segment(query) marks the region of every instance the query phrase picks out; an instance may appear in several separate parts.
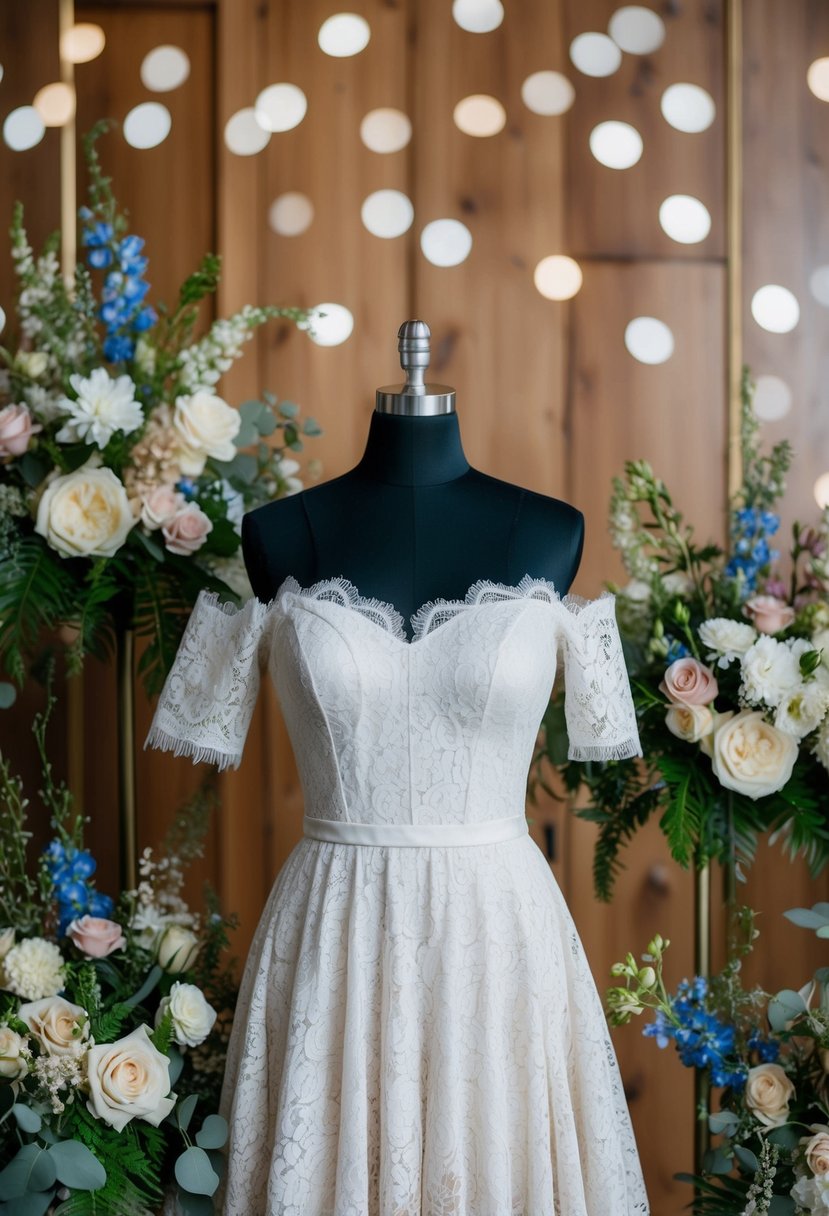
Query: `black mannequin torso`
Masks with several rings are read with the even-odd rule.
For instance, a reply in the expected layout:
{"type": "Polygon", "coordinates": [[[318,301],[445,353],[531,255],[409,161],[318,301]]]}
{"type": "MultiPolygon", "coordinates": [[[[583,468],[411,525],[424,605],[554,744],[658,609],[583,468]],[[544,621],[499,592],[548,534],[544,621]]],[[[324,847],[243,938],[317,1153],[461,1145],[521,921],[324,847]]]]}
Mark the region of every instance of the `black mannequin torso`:
{"type": "Polygon", "coordinates": [[[525,573],[551,580],[561,595],[568,591],[580,563],[584,538],[584,516],[574,506],[473,470],[463,452],[456,413],[417,416],[373,412],[366,448],[358,465],[336,478],[260,507],[243,517],[243,556],[255,595],[266,603],[290,573],[305,587],[324,578],[345,576],[361,594],[389,602],[403,615],[407,636],[411,638],[410,615],[431,599],[463,599],[469,587],[482,577],[514,586],[525,573]]]}

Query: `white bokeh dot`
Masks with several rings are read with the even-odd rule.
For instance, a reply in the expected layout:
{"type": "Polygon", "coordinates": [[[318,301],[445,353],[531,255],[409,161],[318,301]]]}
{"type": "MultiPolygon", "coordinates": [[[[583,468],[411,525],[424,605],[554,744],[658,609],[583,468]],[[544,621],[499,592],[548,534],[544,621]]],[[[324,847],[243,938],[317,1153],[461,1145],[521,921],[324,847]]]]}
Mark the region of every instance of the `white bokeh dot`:
{"type": "Polygon", "coordinates": [[[589,139],[590,150],[597,161],[607,167],[620,170],[630,168],[638,162],[642,155],[643,145],[641,136],[635,128],[627,123],[611,120],[600,123],[591,131],[589,139]]]}
{"type": "Polygon", "coordinates": [[[668,360],[674,352],[674,338],[671,329],[661,320],[648,316],[641,316],[634,319],[627,325],[624,337],[625,345],[630,354],[640,362],[651,365],[660,364],[668,360]]]}
{"type": "Polygon", "coordinates": [[[676,242],[684,244],[693,244],[704,240],[709,234],[711,227],[711,217],[709,211],[699,199],[689,195],[671,195],[663,201],[659,209],[659,223],[666,234],[676,242]]]}
{"type": "Polygon", "coordinates": [[[75,64],[87,63],[100,55],[104,48],[106,41],[104,31],[99,25],[92,23],[77,23],[64,30],[60,38],[60,52],[63,59],[75,64]]]}
{"type": "Polygon", "coordinates": [[[823,101],[829,101],[829,57],[823,57],[812,62],[807,71],[807,84],[812,93],[819,99],[823,101]]]}
{"type": "Polygon", "coordinates": [[[815,499],[819,507],[823,509],[829,506],[829,472],[825,472],[816,479],[813,490],[815,499]]]}
{"type": "Polygon", "coordinates": [[[662,95],[660,102],[661,111],[666,121],[677,130],[688,133],[699,133],[711,126],[716,114],[716,108],[713,98],[706,90],[694,84],[682,82],[669,86],[662,95]]]}
{"type": "Polygon", "coordinates": [[[286,192],[273,201],[269,209],[269,225],[275,233],[285,236],[297,236],[306,231],[313,220],[314,210],[311,200],[305,195],[299,192],[286,192]]]}
{"type": "Polygon", "coordinates": [[[0,334],[5,327],[6,320],[6,316],[5,312],[1,306],[0,309],[0,334]]]}
{"type": "Polygon", "coordinates": [[[606,34],[595,32],[586,32],[574,38],[570,46],[570,58],[576,68],[584,74],[593,77],[606,77],[617,71],[621,63],[621,51],[614,41],[606,34]]]}
{"type": "Polygon", "coordinates": [[[144,57],[140,69],[140,79],[149,91],[164,92],[173,90],[183,85],[190,75],[190,60],[186,52],[177,46],[164,44],[155,48],[144,57]]]}
{"type": "Polygon", "coordinates": [[[458,265],[468,257],[472,246],[472,234],[464,224],[455,219],[446,218],[433,221],[426,225],[422,231],[420,240],[422,252],[429,262],[437,266],[446,267],[458,265]]]}
{"type": "Polygon", "coordinates": [[[389,239],[402,235],[410,228],[414,217],[414,208],[409,198],[401,192],[393,189],[382,189],[371,194],[364,200],[361,210],[361,218],[366,229],[374,235],[382,238],[389,239]]]}
{"type": "Polygon", "coordinates": [[[298,327],[308,330],[309,335],[315,343],[321,346],[336,346],[346,341],[353,331],[355,319],[349,309],[342,305],[331,302],[317,304],[310,312],[310,316],[307,321],[298,322],[298,327]],[[318,312],[325,312],[325,316],[318,316],[318,312]]]}
{"type": "Polygon", "coordinates": [[[810,289],[813,296],[817,302],[826,307],[829,307],[829,265],[823,265],[816,268],[812,273],[810,277],[810,289]]]}
{"type": "Polygon", "coordinates": [[[253,155],[264,149],[271,137],[271,133],[260,124],[253,107],[246,107],[233,114],[227,121],[224,131],[224,140],[228,149],[236,155],[253,155]]]}
{"type": "Polygon", "coordinates": [[[780,377],[769,374],[763,374],[756,378],[755,389],[752,399],[752,405],[753,411],[757,418],[763,421],[776,421],[787,415],[790,411],[792,403],[792,392],[788,384],[780,377]]]}
{"type": "Polygon", "coordinates": [[[365,146],[376,153],[386,154],[398,151],[405,147],[411,139],[412,129],[411,121],[405,113],[393,108],[378,108],[367,113],[361,122],[360,133],[361,139],[365,146]]]}
{"type": "Polygon", "coordinates": [[[663,43],[665,36],[665,26],[661,17],[651,9],[636,4],[619,8],[610,19],[608,30],[610,36],[622,51],[634,54],[649,54],[657,50],[663,43]]]}
{"type": "Polygon", "coordinates": [[[293,83],[281,82],[269,86],[260,92],[256,99],[254,107],[256,119],[265,131],[272,132],[282,132],[295,128],[303,119],[307,111],[307,98],[303,91],[293,83]]]}
{"type": "Polygon", "coordinates": [[[476,94],[464,98],[455,105],[453,116],[456,127],[467,135],[478,137],[488,137],[500,133],[506,122],[506,113],[502,103],[490,95],[476,94]]]}
{"type": "Polygon", "coordinates": [[[572,106],[575,96],[575,91],[571,82],[561,72],[550,70],[541,70],[527,77],[522,84],[521,93],[523,102],[532,112],[545,116],[559,115],[565,112],[572,106]]]}
{"type": "Polygon", "coordinates": [[[565,255],[551,255],[539,261],[534,272],[534,284],[541,295],[551,300],[566,300],[576,295],[582,285],[583,277],[581,269],[575,260],[565,255]]]}
{"type": "Polygon", "coordinates": [[[162,143],[170,133],[172,122],[169,110],[159,102],[144,102],[133,108],[125,117],[123,125],[123,134],[127,143],[138,149],[150,149],[162,143]]]}
{"type": "Polygon", "coordinates": [[[45,126],[41,117],[33,106],[24,106],[11,111],[7,116],[3,125],[3,138],[8,147],[15,151],[25,151],[37,145],[42,139],[45,133],[45,126]]]}
{"type": "Polygon", "coordinates": [[[33,100],[34,107],[47,127],[61,127],[70,122],[76,113],[76,97],[73,85],[62,81],[56,81],[42,87],[36,94],[33,100]]]}
{"type": "Polygon", "coordinates": [[[776,333],[788,333],[796,327],[800,314],[799,302],[789,289],[777,284],[768,284],[757,290],[752,297],[751,306],[752,315],[759,326],[769,332],[776,333]]]}
{"type": "Polygon", "coordinates": [[[330,56],[342,58],[353,56],[361,52],[368,44],[371,34],[370,25],[363,16],[350,12],[342,12],[331,16],[323,22],[318,33],[318,43],[323,52],[330,56]]]}
{"type": "Polygon", "coordinates": [[[479,33],[487,33],[499,27],[504,17],[504,9],[501,0],[454,0],[452,8],[452,14],[455,21],[460,27],[468,32],[479,33]]]}

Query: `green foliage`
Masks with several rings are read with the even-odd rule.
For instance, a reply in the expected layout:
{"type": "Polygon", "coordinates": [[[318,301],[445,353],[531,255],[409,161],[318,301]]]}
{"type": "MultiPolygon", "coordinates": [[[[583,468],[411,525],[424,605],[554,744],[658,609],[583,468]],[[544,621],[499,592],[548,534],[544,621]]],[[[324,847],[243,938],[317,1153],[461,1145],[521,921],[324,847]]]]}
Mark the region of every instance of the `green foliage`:
{"type": "Polygon", "coordinates": [[[24,653],[35,648],[41,631],[52,630],[71,613],[76,604],[76,584],[67,562],[50,549],[39,536],[22,536],[0,559],[0,653],[4,654],[6,671],[21,686],[25,677],[24,653]]]}
{"type": "Polygon", "coordinates": [[[66,1134],[89,1148],[106,1171],[106,1184],[94,1192],[76,1194],[56,1208],[56,1216],[99,1216],[103,1211],[109,1216],[138,1216],[147,1209],[154,1210],[161,1204],[162,1190],[158,1183],[165,1151],[164,1133],[145,1121],[131,1120],[116,1137],[108,1126],[95,1119],[83,1103],[75,1102],[67,1111],[66,1134]]]}

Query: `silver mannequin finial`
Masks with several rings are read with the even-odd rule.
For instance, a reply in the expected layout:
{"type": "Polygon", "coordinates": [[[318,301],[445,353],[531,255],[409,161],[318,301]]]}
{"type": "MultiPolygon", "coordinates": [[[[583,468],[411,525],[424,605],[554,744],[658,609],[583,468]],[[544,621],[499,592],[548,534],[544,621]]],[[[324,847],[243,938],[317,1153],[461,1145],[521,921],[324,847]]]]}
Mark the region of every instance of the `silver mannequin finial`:
{"type": "Polygon", "coordinates": [[[398,344],[401,365],[407,377],[403,385],[389,385],[376,389],[376,410],[380,412],[411,415],[428,415],[452,413],[455,409],[455,390],[447,386],[424,383],[424,377],[430,361],[430,328],[424,321],[410,320],[402,324],[398,332],[398,344]]]}

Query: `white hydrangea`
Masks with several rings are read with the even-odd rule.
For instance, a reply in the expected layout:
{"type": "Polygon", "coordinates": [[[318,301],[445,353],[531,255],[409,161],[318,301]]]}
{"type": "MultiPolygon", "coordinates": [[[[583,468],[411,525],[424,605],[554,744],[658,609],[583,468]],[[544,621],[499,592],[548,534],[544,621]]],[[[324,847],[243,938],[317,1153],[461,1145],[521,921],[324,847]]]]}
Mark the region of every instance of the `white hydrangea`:
{"type": "Polygon", "coordinates": [[[757,639],[757,632],[751,625],[728,618],[709,618],[700,625],[698,632],[701,642],[710,649],[705,659],[710,662],[716,659],[718,667],[726,667],[736,658],[741,658],[757,639]]]}
{"type": "Polygon", "coordinates": [[[798,655],[793,646],[764,634],[752,644],[742,658],[742,681],[740,689],[741,700],[752,705],[778,706],[782,700],[799,689],[802,682],[798,655]]]}
{"type": "Polygon", "coordinates": [[[29,1001],[56,995],[63,989],[65,980],[65,962],[57,945],[42,938],[28,938],[13,946],[4,959],[5,988],[29,1001]]]}
{"type": "Polygon", "coordinates": [[[94,368],[88,379],[76,373],[70,376],[70,384],[77,395],[77,401],[64,396],[60,403],[61,412],[70,416],[56,436],[57,442],[92,442],[103,449],[116,431],[132,432],[143,423],[143,409],[134,397],[135,387],[130,377],[123,374],[113,380],[105,368],[94,368]]]}

